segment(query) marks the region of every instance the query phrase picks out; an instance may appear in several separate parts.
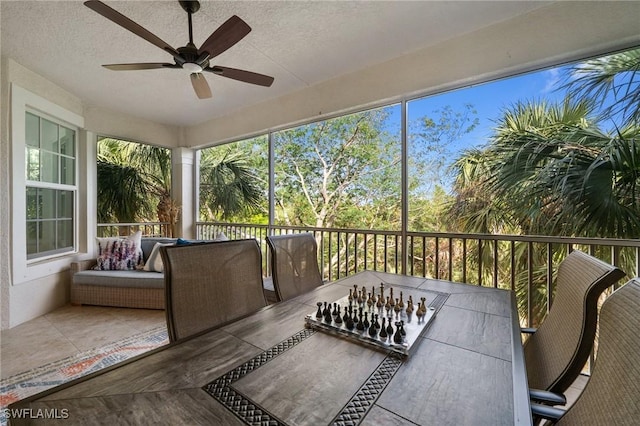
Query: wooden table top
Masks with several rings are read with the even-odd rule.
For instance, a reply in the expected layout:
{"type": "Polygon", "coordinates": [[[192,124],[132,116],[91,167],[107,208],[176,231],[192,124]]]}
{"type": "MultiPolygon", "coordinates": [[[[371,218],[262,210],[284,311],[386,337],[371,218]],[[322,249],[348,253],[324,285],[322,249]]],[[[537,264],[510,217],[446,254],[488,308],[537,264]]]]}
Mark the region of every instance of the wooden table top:
{"type": "MultiPolygon", "coordinates": [[[[248,317],[195,338],[169,345],[115,367],[69,383],[15,403],[9,407],[57,414],[58,420],[47,419],[47,423],[80,424],[220,424],[229,425],[257,424],[320,425],[328,424],[397,425],[498,425],[531,424],[528,390],[515,301],[512,292],[435,280],[369,271],[365,271],[321,287],[297,298],[269,306],[248,317]],[[405,359],[321,331],[305,328],[305,316],[316,311],[316,302],[338,300],[355,285],[370,288],[381,284],[410,287],[414,297],[426,297],[428,305],[441,293],[448,295],[434,318],[405,359]]],[[[12,419],[11,424],[28,423],[12,419]]]]}

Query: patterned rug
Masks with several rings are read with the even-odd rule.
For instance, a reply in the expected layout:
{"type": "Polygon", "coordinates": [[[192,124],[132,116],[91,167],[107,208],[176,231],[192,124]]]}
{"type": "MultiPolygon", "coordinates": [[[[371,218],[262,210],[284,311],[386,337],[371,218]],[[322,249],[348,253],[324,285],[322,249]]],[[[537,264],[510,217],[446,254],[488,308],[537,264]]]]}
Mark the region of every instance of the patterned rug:
{"type": "Polygon", "coordinates": [[[4,379],[0,380],[0,425],[5,426],[7,422],[5,408],[11,403],[112,365],[168,343],[168,339],[166,327],[158,327],[158,328],[140,333],[108,345],[92,349],[36,368],[4,379]]]}

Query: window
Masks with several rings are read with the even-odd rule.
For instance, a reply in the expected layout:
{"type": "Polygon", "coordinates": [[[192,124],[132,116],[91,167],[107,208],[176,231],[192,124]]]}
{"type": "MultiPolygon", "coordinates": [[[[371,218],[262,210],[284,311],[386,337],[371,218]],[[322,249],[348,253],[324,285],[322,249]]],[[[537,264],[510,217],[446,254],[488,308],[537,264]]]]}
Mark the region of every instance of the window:
{"type": "Polygon", "coordinates": [[[74,217],[76,193],[76,130],[70,128],[32,112],[26,111],[25,116],[26,228],[26,239],[27,259],[39,258],[55,254],[73,251],[75,238],[74,231],[74,217]]]}
{"type": "MultiPolygon", "coordinates": [[[[87,179],[79,179],[78,170],[82,170],[86,160],[86,147],[85,134],[80,130],[85,126],[83,117],[53,102],[12,83],[11,88],[11,129],[12,163],[11,184],[12,272],[13,284],[17,285],[57,273],[68,270],[70,258],[76,258],[79,249],[78,244],[87,233],[79,233],[82,225],[86,225],[86,216],[78,213],[86,208],[84,197],[79,196],[86,191],[87,179]]],[[[81,104],[68,103],[72,107],[81,111],[81,104]]]]}

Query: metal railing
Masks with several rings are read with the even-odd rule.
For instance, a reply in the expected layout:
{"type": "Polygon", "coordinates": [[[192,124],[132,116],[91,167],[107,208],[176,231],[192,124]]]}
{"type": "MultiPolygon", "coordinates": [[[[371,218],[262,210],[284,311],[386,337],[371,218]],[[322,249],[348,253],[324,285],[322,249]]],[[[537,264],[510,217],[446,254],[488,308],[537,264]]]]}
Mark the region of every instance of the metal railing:
{"type": "Polygon", "coordinates": [[[142,235],[148,237],[166,237],[171,235],[171,225],[166,222],[146,222],[142,223],[99,223],[97,226],[97,237],[112,237],[129,235],[138,231],[142,231],[142,235]]]}
{"type": "Polygon", "coordinates": [[[196,226],[197,239],[212,239],[221,231],[230,239],[254,238],[258,241],[263,252],[263,266],[265,275],[269,275],[269,255],[264,238],[271,234],[310,232],[314,234],[318,243],[318,258],[324,279],[333,280],[365,270],[384,271],[505,289],[515,290],[522,324],[531,327],[539,324],[551,307],[553,301],[555,273],[559,264],[571,250],[581,250],[621,268],[630,277],[640,275],[640,240],[536,236],[416,232],[407,232],[405,245],[401,231],[387,231],[258,225],[248,224],[199,222],[196,226]],[[406,255],[402,252],[406,245],[406,255]]]}

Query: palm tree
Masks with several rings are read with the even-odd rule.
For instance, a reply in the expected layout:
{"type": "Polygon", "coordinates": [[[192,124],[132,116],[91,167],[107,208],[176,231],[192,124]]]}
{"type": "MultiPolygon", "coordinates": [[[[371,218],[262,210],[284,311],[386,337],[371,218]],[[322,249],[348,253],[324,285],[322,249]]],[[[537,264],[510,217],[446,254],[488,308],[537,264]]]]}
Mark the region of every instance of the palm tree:
{"type": "Polygon", "coordinates": [[[623,127],[640,124],[640,49],[634,49],[586,61],[570,67],[565,74],[565,84],[559,89],[568,90],[571,96],[595,99],[602,108],[602,119],[612,119],[620,122],[618,126],[623,127]]]}
{"type": "Polygon", "coordinates": [[[259,211],[266,196],[263,189],[262,180],[251,165],[242,151],[227,150],[223,152],[216,150],[203,150],[200,165],[200,183],[199,192],[201,211],[201,216],[210,219],[220,218],[227,219],[234,215],[244,212],[248,213],[259,211]]]}
{"type": "MultiPolygon", "coordinates": [[[[175,234],[173,227],[177,222],[181,207],[171,198],[171,153],[169,149],[137,143],[105,138],[99,142],[97,167],[98,177],[98,219],[102,224],[114,221],[122,223],[145,221],[157,221],[170,224],[168,236],[175,234]]],[[[229,155],[217,161],[211,159],[204,163],[202,174],[205,178],[201,186],[201,199],[208,207],[215,206],[212,210],[225,216],[232,214],[244,209],[252,209],[263,195],[256,186],[257,178],[241,153],[229,155]]],[[[210,157],[204,154],[205,159],[210,157]]]]}
{"type": "MultiPolygon", "coordinates": [[[[575,235],[601,237],[636,238],[640,233],[640,217],[637,187],[640,182],[640,147],[637,142],[638,127],[628,127],[610,135],[600,130],[594,115],[594,103],[584,99],[575,101],[568,96],[561,104],[548,104],[544,102],[523,102],[504,112],[487,147],[470,158],[464,157],[457,161],[459,166],[473,161],[483,168],[483,173],[457,187],[460,196],[476,184],[475,194],[484,194],[485,210],[473,209],[476,218],[479,212],[517,227],[522,233],[554,235],[575,235]]],[[[478,221],[473,215],[460,216],[460,205],[455,205],[453,211],[463,223],[477,227],[478,221]]],[[[495,227],[505,226],[494,222],[495,227]]],[[[481,230],[485,233],[490,225],[481,230]]]]}

